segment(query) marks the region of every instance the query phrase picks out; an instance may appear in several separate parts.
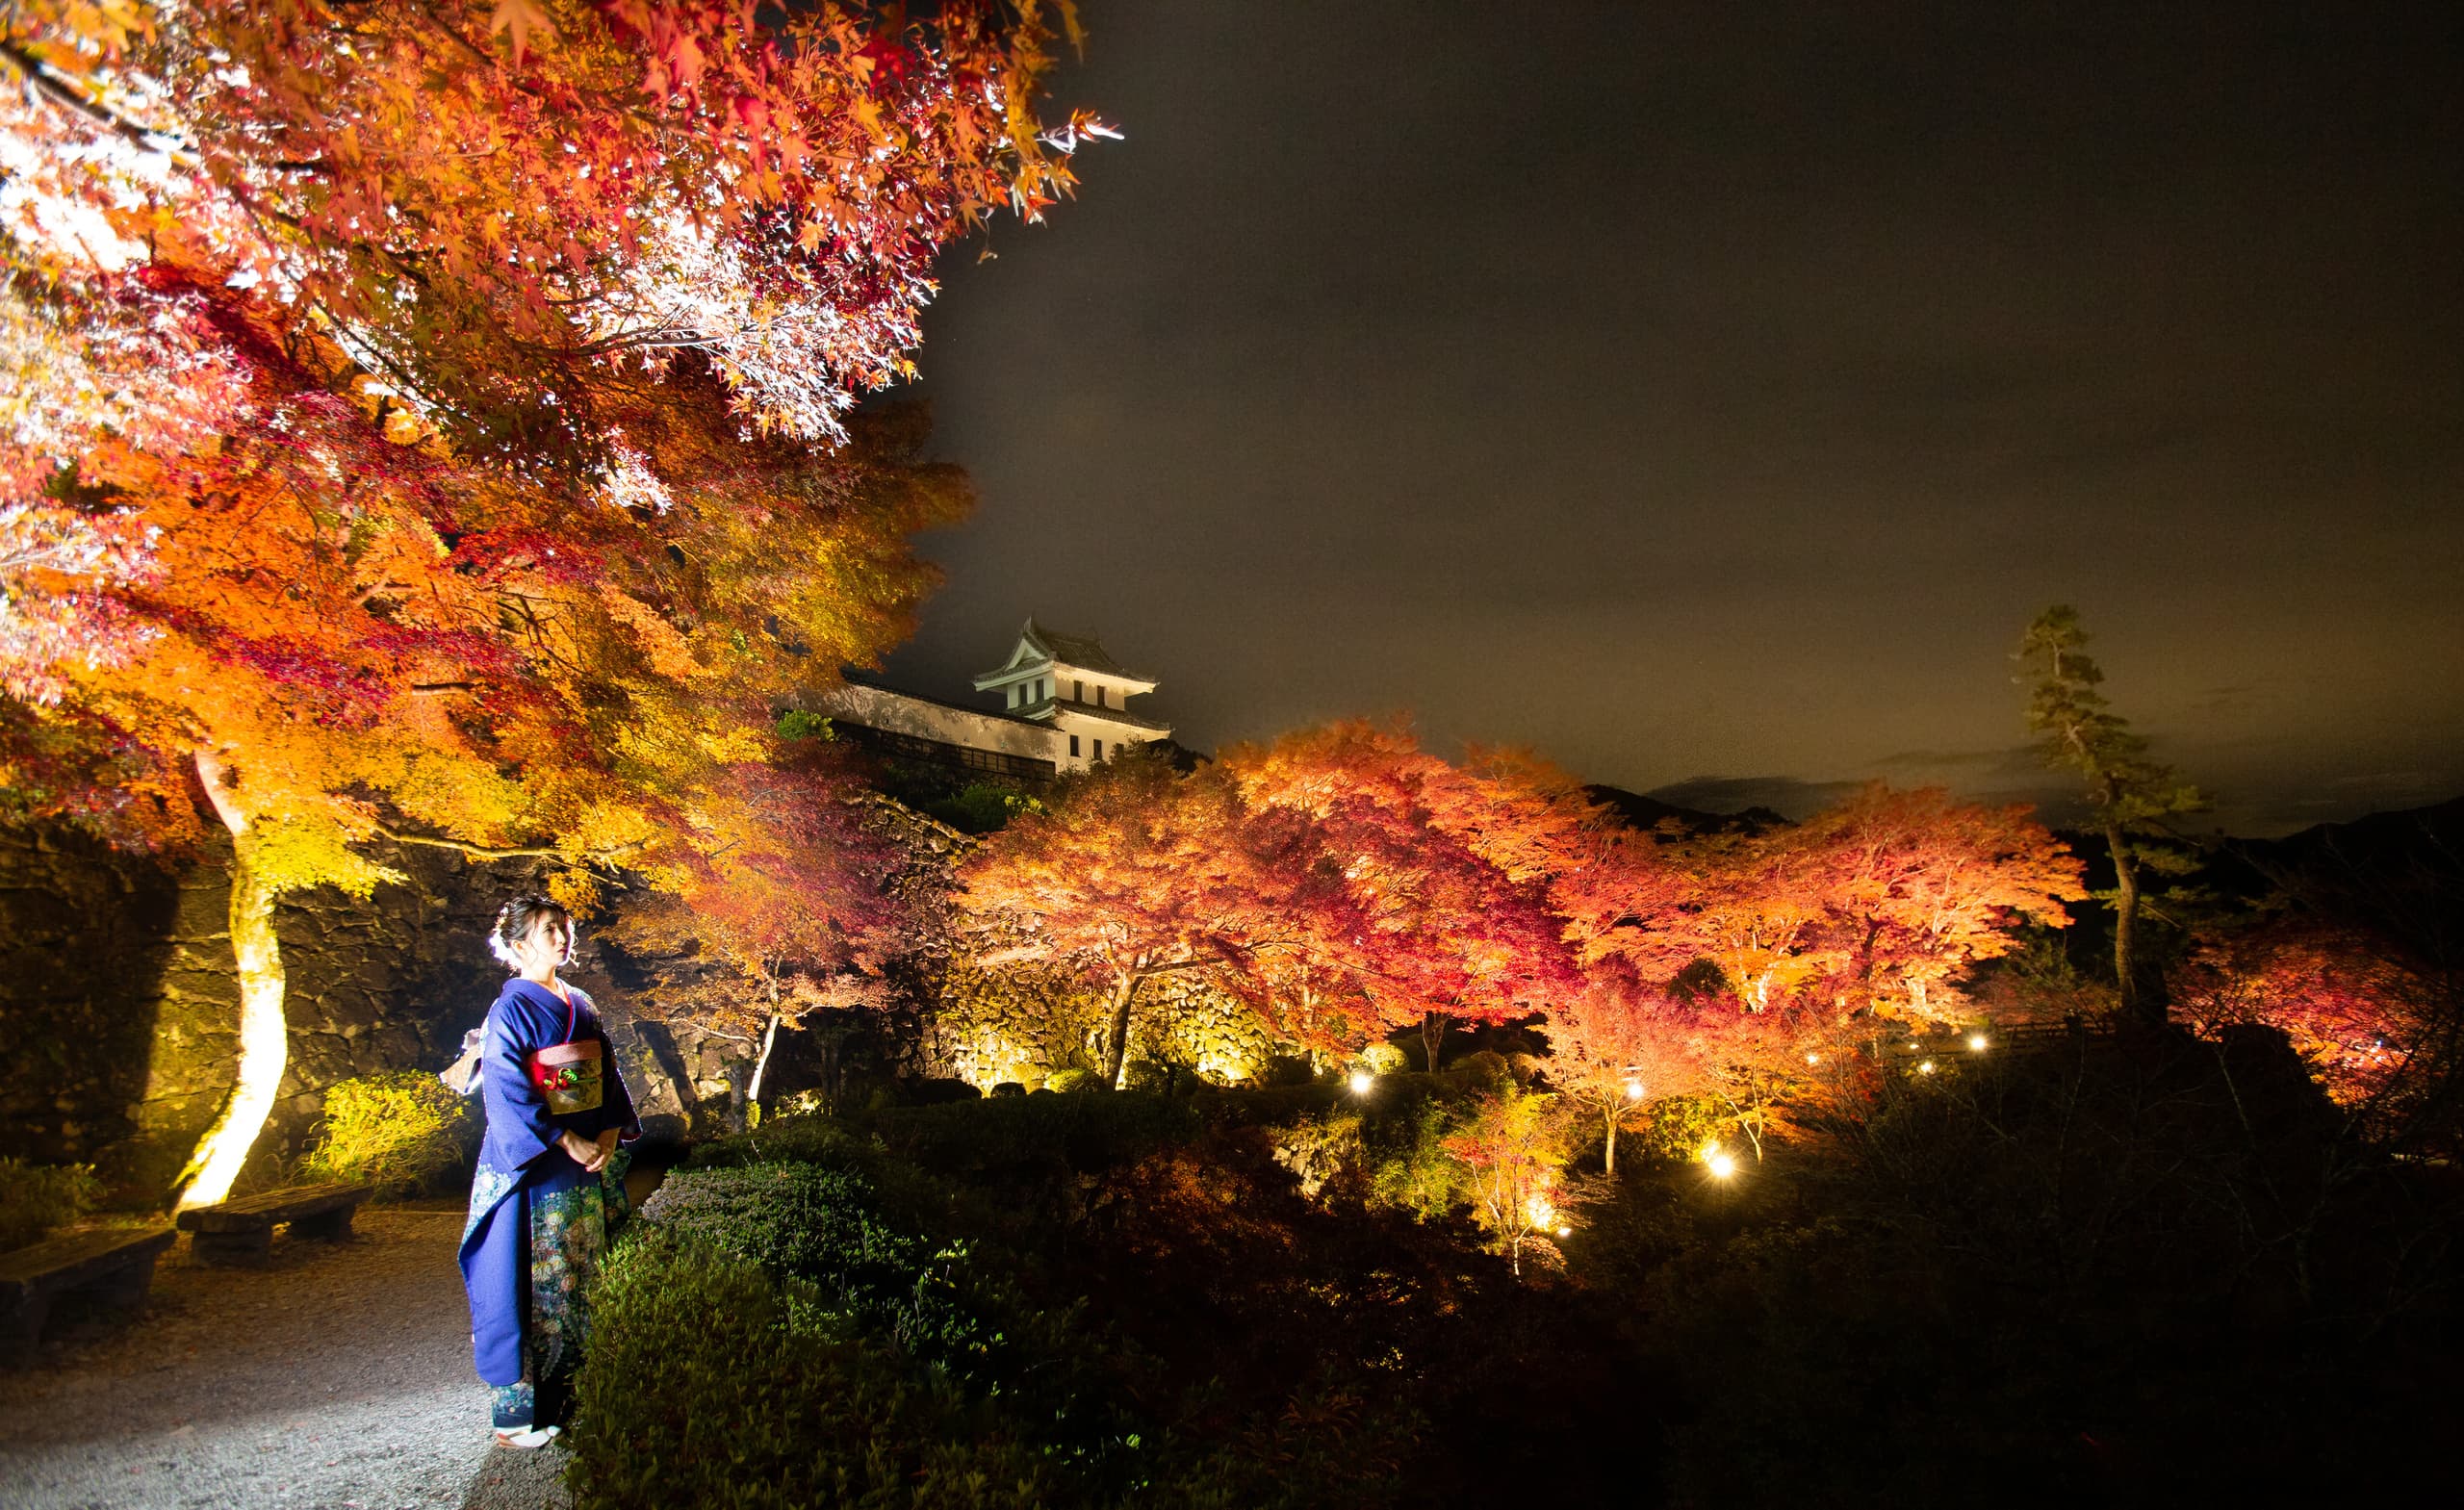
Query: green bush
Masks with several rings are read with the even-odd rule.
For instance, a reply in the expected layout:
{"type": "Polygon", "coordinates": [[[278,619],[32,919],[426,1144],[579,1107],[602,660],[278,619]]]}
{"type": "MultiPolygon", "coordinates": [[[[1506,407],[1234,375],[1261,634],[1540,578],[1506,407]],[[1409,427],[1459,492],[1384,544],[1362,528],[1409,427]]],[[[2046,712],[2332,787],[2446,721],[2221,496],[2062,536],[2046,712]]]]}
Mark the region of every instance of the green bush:
{"type": "Polygon", "coordinates": [[[780,713],[775,729],[780,738],[790,741],[810,738],[830,740],[835,737],[831,719],[826,716],[800,709],[789,709],[780,713]]]}
{"type": "Polygon", "coordinates": [[[345,1081],[327,1088],[320,1130],[301,1164],[301,1175],[312,1179],[422,1187],[463,1164],[467,1157],[467,1142],[476,1124],[468,1101],[446,1088],[432,1073],[402,1071],[345,1081]]]}
{"type": "Polygon", "coordinates": [[[1097,1091],[1108,1088],[1095,1073],[1086,1069],[1073,1067],[1060,1070],[1045,1079],[1043,1088],[1061,1093],[1097,1091]]]}
{"type": "Polygon", "coordinates": [[[948,796],[924,804],[926,812],[965,833],[978,834],[999,831],[1020,812],[1041,812],[1041,802],[1013,786],[976,781],[948,796]]]}
{"type": "Polygon", "coordinates": [[[969,1403],[949,1381],[911,1367],[889,1344],[841,1327],[818,1288],[680,1237],[653,1231],[620,1244],[596,1283],[593,1347],[578,1382],[572,1486],[580,1510],[835,1506],[907,1510],[986,1510],[1051,1502],[1057,1493],[1051,1471],[988,1402],[969,1403]]]}
{"type": "Polygon", "coordinates": [[[0,1251],[9,1251],[41,1242],[56,1230],[75,1222],[92,1209],[102,1192],[91,1164],[42,1165],[13,1158],[0,1158],[0,1251]]]}
{"type": "Polygon", "coordinates": [[[1672,1164],[1688,1163],[1698,1158],[1706,1145],[1731,1131],[1733,1118],[1726,1107],[1709,1097],[1666,1097],[1646,1104],[1619,1135],[1620,1167],[1630,1161],[1672,1164]]]}

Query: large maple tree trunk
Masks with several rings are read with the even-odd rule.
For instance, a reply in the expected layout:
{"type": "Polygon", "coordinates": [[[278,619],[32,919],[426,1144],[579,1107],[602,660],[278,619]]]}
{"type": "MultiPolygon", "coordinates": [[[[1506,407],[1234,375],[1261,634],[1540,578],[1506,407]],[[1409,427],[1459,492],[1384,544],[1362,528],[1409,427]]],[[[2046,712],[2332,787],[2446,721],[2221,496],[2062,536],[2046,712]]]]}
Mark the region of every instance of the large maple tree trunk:
{"type": "Polygon", "coordinates": [[[1422,1034],[1427,1071],[1435,1073],[1439,1067],[1442,1044],[1450,1021],[1445,1013],[1427,1011],[1423,1017],[1422,1034]]]}
{"type": "Polygon", "coordinates": [[[234,858],[230,877],[229,926],[241,1000],[233,1089],[180,1176],[176,1206],[183,1210],[224,1201],[271,1110],[287,1064],[286,979],[273,924],[275,893],[260,861],[261,835],[222,790],[223,768],[215,757],[200,752],[195,762],[210,800],[233,837],[234,858]]]}
{"type": "Polygon", "coordinates": [[[1604,1115],[1605,1135],[1604,1176],[1614,1177],[1614,1164],[1619,1124],[1624,1110],[1621,1103],[1611,1102],[1604,1115]]]}

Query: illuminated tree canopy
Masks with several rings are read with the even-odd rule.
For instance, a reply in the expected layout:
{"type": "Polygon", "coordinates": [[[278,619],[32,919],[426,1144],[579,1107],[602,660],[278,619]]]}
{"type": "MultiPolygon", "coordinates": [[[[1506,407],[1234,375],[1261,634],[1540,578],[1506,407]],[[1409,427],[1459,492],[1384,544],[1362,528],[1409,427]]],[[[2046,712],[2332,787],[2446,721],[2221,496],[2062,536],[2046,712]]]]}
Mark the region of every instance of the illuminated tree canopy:
{"type": "Polygon", "coordinates": [[[921,462],[919,421],[851,414],[858,394],[906,375],[936,253],[1005,203],[1030,218],[1070,188],[1066,153],[1099,124],[1083,115],[1048,131],[1032,115],[1051,38],[1037,6],[954,5],[912,22],[899,10],[560,2],[336,7],[316,0],[94,5],[36,0],[6,12],[0,112],[0,346],[16,378],[0,403],[0,760],[13,815],[69,814],[131,842],[180,844],[216,820],[235,844],[232,931],[243,981],[240,1086],[201,1150],[185,1199],[219,1199],[271,1101],[284,1052],[273,898],[317,883],[365,893],[389,874],[359,846],[373,838],[563,862],[556,889],[580,905],[616,870],[726,914],[729,888],[772,885],[806,828],[781,822],[772,707],[901,639],[930,577],[906,542],[966,507],[963,478],[921,462]]]}

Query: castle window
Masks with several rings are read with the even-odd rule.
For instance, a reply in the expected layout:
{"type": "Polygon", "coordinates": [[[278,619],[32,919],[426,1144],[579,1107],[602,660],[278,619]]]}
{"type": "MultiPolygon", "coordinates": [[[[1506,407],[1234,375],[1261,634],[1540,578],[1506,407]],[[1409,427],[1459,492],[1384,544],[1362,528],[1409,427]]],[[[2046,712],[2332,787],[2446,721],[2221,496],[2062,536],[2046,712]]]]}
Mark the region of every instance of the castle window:
{"type": "Polygon", "coordinates": [[[1069,754],[1072,758],[1078,758],[1081,754],[1081,740],[1079,735],[1073,734],[1069,736],[1069,754]]]}
{"type": "Polygon", "coordinates": [[[1098,706],[1105,706],[1105,688],[1099,683],[1096,690],[1096,702],[1098,706]]]}
{"type": "Polygon", "coordinates": [[[1085,702],[1085,685],[1083,679],[1073,679],[1073,691],[1072,695],[1073,701],[1085,702]]]}
{"type": "Polygon", "coordinates": [[[1103,742],[1099,737],[1092,741],[1093,758],[1097,761],[1101,761],[1104,757],[1104,749],[1103,742]]]}

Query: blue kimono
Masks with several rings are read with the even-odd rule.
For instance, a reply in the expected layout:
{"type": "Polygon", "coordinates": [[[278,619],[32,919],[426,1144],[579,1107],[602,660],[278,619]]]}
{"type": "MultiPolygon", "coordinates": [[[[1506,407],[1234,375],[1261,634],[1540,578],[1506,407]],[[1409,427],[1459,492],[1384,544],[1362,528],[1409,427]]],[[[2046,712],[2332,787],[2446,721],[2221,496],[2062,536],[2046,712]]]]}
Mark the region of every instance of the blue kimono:
{"type": "Polygon", "coordinates": [[[587,1321],[581,1298],[605,1244],[609,1226],[626,1215],[621,1150],[596,1174],[586,1171],[557,1144],[567,1130],[587,1140],[612,1126],[628,1140],[640,1135],[634,1108],[615,1063],[611,1045],[587,995],[566,983],[570,1005],[546,986],[517,977],[509,981],[487,1017],[478,1065],[487,1126],[459,1255],[471,1310],[475,1365],[482,1380],[497,1388],[496,1425],[502,1430],[532,1426],[539,1384],[559,1385],[577,1368],[587,1321]],[[597,1042],[598,1106],[560,1113],[550,1105],[553,1077],[535,1079],[532,1057],[543,1049],[597,1042]]]}

